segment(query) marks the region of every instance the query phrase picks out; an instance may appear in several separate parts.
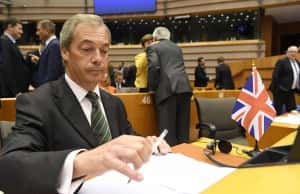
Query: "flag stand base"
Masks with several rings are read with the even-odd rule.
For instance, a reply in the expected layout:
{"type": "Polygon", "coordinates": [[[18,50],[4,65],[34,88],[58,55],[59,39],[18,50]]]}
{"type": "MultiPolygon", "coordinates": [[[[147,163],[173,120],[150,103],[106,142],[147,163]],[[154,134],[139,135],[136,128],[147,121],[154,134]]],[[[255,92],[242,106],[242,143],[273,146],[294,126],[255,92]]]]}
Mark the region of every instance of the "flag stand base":
{"type": "Polygon", "coordinates": [[[250,157],[254,157],[260,153],[257,140],[255,140],[255,146],[253,150],[248,150],[250,151],[246,150],[243,150],[241,151],[250,157]]]}

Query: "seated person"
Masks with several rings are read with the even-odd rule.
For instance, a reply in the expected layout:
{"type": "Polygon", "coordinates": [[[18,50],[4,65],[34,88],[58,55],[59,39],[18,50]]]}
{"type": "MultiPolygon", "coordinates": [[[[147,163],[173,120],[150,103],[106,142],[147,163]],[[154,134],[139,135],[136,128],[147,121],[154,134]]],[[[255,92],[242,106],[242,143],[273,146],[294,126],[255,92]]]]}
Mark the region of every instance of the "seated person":
{"type": "MultiPolygon", "coordinates": [[[[138,136],[132,136],[133,129],[127,119],[125,108],[120,99],[98,88],[99,81],[106,72],[108,61],[108,54],[111,37],[110,32],[100,16],[85,14],[77,14],[68,19],[63,26],[60,36],[61,52],[67,73],[58,80],[44,84],[32,92],[19,95],[16,101],[16,123],[1,152],[0,161],[0,188],[4,193],[13,194],[38,193],[42,194],[51,193],[72,193],[79,188],[84,178],[103,174],[109,170],[116,170],[134,180],[140,181],[144,178],[137,170],[150,158],[155,138],[151,137],[146,138],[138,136]],[[133,164],[134,168],[129,167],[129,163],[133,164]]],[[[160,149],[163,153],[169,151],[169,147],[164,143],[160,149]]]]}
{"type": "Polygon", "coordinates": [[[112,86],[111,85],[110,77],[109,77],[108,73],[105,73],[103,77],[102,79],[101,77],[99,84],[101,89],[105,90],[107,92],[112,93],[110,94],[116,93],[116,88],[112,86]]]}
{"type": "Polygon", "coordinates": [[[125,87],[126,87],[125,81],[123,77],[123,73],[119,71],[116,71],[114,74],[114,83],[115,83],[114,87],[118,89],[125,87]]]}

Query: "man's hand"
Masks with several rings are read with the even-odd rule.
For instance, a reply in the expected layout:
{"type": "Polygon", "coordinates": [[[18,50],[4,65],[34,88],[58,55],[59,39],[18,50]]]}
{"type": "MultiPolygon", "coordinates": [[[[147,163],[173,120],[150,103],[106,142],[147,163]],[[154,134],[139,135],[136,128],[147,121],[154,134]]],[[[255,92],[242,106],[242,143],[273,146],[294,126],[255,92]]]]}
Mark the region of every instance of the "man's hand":
{"type": "Polygon", "coordinates": [[[148,161],[152,153],[152,143],[150,139],[145,138],[136,136],[123,135],[119,137],[114,139],[109,142],[91,150],[82,152],[75,157],[74,165],[73,178],[79,177],[84,175],[93,176],[99,175],[109,170],[115,170],[127,176],[133,180],[139,181],[143,180],[143,176],[137,171],[144,163],[148,161]],[[134,169],[130,168],[129,163],[134,165],[134,169]]]}
{"type": "MultiPolygon", "coordinates": [[[[163,138],[156,149],[155,147],[153,151],[154,153],[155,154],[166,154],[171,152],[171,148],[167,142],[166,142],[163,138]]],[[[147,138],[151,141],[152,145],[157,141],[159,141],[158,137],[154,136],[148,136],[147,138]]]]}
{"type": "Polygon", "coordinates": [[[29,54],[31,62],[34,64],[37,64],[39,60],[39,57],[35,55],[31,54],[29,54]]]}

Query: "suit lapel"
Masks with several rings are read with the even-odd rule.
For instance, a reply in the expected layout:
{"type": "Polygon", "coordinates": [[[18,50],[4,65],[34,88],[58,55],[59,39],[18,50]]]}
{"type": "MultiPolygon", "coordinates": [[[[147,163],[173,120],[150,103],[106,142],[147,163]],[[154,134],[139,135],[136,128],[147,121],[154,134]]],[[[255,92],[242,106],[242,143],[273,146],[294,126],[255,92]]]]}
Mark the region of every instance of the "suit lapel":
{"type": "Polygon", "coordinates": [[[3,35],[5,39],[9,42],[15,51],[16,54],[17,52],[17,56],[18,54],[20,58],[24,61],[24,60],[23,56],[21,52],[15,42],[14,44],[11,40],[10,38],[9,40],[9,37],[5,35],[3,35]]]}
{"type": "Polygon", "coordinates": [[[58,83],[55,87],[53,95],[55,96],[55,102],[58,108],[63,114],[66,119],[71,123],[74,128],[91,146],[91,147],[95,147],[99,144],[92,132],[89,124],[79,103],[77,99],[63,77],[61,77],[59,81],[54,83],[58,83]]]}

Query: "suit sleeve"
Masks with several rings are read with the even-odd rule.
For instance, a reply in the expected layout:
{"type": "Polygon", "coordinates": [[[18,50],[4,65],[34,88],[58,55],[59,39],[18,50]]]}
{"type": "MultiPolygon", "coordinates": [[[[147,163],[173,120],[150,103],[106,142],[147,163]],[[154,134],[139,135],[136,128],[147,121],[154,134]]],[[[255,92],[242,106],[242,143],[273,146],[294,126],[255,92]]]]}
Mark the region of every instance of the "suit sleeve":
{"type": "Polygon", "coordinates": [[[47,58],[48,70],[46,76],[47,74],[46,82],[58,79],[64,72],[64,67],[62,61],[59,44],[54,43],[56,44],[51,44],[49,49],[49,53],[47,58]]]}
{"type": "Polygon", "coordinates": [[[24,94],[19,96],[18,97],[16,103],[17,111],[17,115],[15,127],[13,129],[13,133],[9,136],[0,156],[0,188],[6,193],[12,194],[29,193],[57,193],[56,189],[58,182],[58,178],[65,159],[68,154],[72,150],[54,151],[49,151],[47,148],[47,132],[43,128],[43,117],[44,113],[39,112],[35,107],[37,102],[28,95],[24,94]]]}
{"type": "Polygon", "coordinates": [[[12,71],[15,69],[15,63],[16,53],[12,52],[14,51],[14,49],[7,40],[1,40],[2,44],[2,51],[3,61],[1,69],[2,69],[4,79],[7,84],[8,88],[5,89],[7,89],[9,88],[13,94],[17,94],[16,83],[16,79],[13,79],[8,76],[14,76],[16,72],[12,71]]]}
{"type": "Polygon", "coordinates": [[[272,78],[271,90],[274,91],[275,91],[278,86],[279,82],[278,80],[279,80],[280,73],[282,70],[282,60],[278,60],[275,65],[275,67],[273,71],[272,78]]]}
{"type": "Polygon", "coordinates": [[[151,46],[147,48],[148,67],[148,80],[149,90],[151,91],[155,91],[158,87],[160,75],[160,70],[161,66],[158,54],[154,49],[153,46],[151,46]]]}
{"type": "Polygon", "coordinates": [[[219,67],[216,67],[216,72],[215,85],[214,83],[215,88],[219,88],[220,78],[220,72],[219,67]]]}

